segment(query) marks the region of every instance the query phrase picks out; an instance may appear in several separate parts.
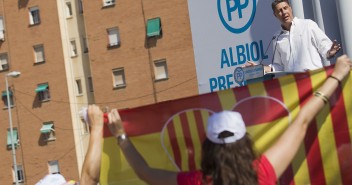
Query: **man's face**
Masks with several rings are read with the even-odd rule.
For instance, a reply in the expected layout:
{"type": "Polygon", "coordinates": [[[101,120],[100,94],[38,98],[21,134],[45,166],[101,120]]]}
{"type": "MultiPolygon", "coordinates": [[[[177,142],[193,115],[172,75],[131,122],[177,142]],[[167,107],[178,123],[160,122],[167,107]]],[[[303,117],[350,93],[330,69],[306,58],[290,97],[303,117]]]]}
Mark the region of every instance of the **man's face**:
{"type": "Polygon", "coordinates": [[[293,20],[293,15],[291,6],[285,2],[282,2],[276,5],[274,14],[278,19],[281,23],[283,26],[287,26],[291,24],[293,20]]]}

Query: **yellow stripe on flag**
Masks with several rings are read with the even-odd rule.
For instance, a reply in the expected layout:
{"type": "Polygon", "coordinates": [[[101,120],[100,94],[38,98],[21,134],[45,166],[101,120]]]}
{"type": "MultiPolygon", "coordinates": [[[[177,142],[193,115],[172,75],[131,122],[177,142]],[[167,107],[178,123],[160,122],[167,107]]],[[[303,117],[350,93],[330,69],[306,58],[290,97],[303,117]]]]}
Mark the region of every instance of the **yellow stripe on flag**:
{"type": "Polygon", "coordinates": [[[352,73],[350,70],[350,74],[347,79],[348,80],[344,80],[345,83],[343,87],[343,94],[345,105],[346,106],[345,108],[347,113],[348,127],[349,125],[350,136],[352,136],[352,93],[351,95],[352,89],[352,73]]]}
{"type": "Polygon", "coordinates": [[[254,149],[255,147],[257,154],[261,154],[273,144],[273,142],[277,140],[278,138],[288,126],[288,117],[284,118],[281,118],[277,120],[268,123],[264,123],[247,127],[247,131],[250,135],[254,143],[254,149]],[[270,134],[264,134],[267,133],[270,132],[270,134]]]}
{"type": "MultiPolygon", "coordinates": [[[[291,114],[291,123],[297,115],[300,109],[299,102],[299,96],[297,86],[295,79],[292,74],[278,79],[280,83],[284,102],[288,108],[291,114]]],[[[294,178],[295,184],[310,184],[310,179],[307,161],[306,159],[305,152],[304,144],[301,144],[301,145],[295,157],[292,162],[292,166],[294,174],[295,174],[294,178]]]]}
{"type": "MultiPolygon", "coordinates": [[[[326,179],[327,184],[342,184],[340,173],[338,157],[336,150],[331,150],[336,148],[335,140],[335,136],[333,132],[333,126],[330,111],[330,107],[327,103],[316,117],[316,121],[318,132],[318,140],[320,144],[320,149],[324,171],[325,181],[326,179]]],[[[320,72],[316,72],[312,74],[311,79],[313,90],[313,92],[317,91],[317,90],[326,79],[326,74],[324,70],[320,72]]]]}
{"type": "Polygon", "coordinates": [[[182,149],[186,149],[186,144],[184,139],[184,135],[183,133],[181,121],[179,116],[174,116],[173,120],[175,129],[175,133],[176,137],[180,150],[181,160],[181,164],[180,169],[182,169],[182,171],[188,171],[189,169],[188,162],[189,164],[187,152],[183,152],[182,149]]]}
{"type": "MultiPolygon", "coordinates": [[[[123,154],[118,146],[114,137],[104,138],[103,145],[104,145],[103,149],[100,180],[100,185],[111,185],[115,184],[132,185],[145,185],[146,183],[139,179],[136,175],[133,170],[128,163],[123,154]]],[[[160,143],[160,132],[155,134],[151,134],[140,136],[131,137],[129,138],[145,160],[146,160],[151,167],[159,168],[173,171],[177,171],[175,167],[169,159],[166,154],[160,143]]]]}
{"type": "Polygon", "coordinates": [[[203,127],[206,128],[209,116],[209,113],[205,111],[201,111],[201,115],[203,122],[203,127]]]}
{"type": "Polygon", "coordinates": [[[116,140],[113,136],[109,138],[105,138],[103,143],[104,147],[103,148],[101,168],[100,179],[100,185],[122,184],[130,185],[134,184],[139,185],[145,184],[143,182],[138,179],[134,172],[130,167],[127,161],[117,145],[116,140]]]}
{"type": "MultiPolygon", "coordinates": [[[[177,169],[176,164],[174,159],[175,159],[172,147],[172,144],[170,142],[170,138],[169,133],[167,129],[166,128],[163,136],[163,140],[160,139],[162,146],[164,146],[165,147],[164,152],[168,154],[165,155],[171,155],[167,157],[169,158],[167,159],[166,160],[171,163],[170,164],[168,168],[165,168],[173,171],[177,171],[177,169]]],[[[157,144],[156,142],[155,144],[157,144]]]]}
{"type": "Polygon", "coordinates": [[[264,83],[255,83],[253,84],[249,84],[248,87],[249,91],[251,96],[267,96],[267,93],[264,86],[264,83]]]}
{"type": "Polygon", "coordinates": [[[227,90],[225,91],[221,91],[217,92],[217,94],[219,98],[220,104],[221,102],[221,108],[222,106],[223,110],[232,110],[233,106],[236,101],[235,96],[232,90],[227,90]]]}
{"type": "Polygon", "coordinates": [[[200,141],[199,132],[204,133],[204,130],[198,130],[193,112],[190,111],[186,113],[188,122],[189,124],[191,137],[193,145],[194,158],[196,166],[196,169],[200,169],[201,157],[201,151],[202,141],[200,141]]]}

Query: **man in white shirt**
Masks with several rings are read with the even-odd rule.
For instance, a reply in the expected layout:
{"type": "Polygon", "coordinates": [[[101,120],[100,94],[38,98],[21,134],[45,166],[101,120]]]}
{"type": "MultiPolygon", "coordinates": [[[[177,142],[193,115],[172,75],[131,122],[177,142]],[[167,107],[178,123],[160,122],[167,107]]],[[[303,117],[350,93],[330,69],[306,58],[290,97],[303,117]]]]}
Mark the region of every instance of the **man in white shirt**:
{"type": "Polygon", "coordinates": [[[273,45],[273,59],[272,65],[264,66],[265,72],[277,71],[298,72],[317,69],[331,64],[330,63],[329,59],[335,56],[335,55],[341,48],[340,44],[338,44],[336,40],[333,43],[318,26],[313,20],[293,18],[292,9],[288,0],[274,0],[272,7],[275,17],[280,21],[282,29],[277,33],[273,45]]]}

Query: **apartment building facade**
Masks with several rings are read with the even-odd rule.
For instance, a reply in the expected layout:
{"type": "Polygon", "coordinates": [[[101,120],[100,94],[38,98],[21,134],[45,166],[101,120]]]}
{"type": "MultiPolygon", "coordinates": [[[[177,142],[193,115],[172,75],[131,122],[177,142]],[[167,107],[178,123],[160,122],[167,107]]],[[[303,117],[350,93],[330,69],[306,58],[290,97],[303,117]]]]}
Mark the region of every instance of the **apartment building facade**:
{"type": "Polygon", "coordinates": [[[197,84],[190,25],[187,4],[187,0],[176,1],[154,0],[126,1],[102,0],[104,1],[83,1],[84,15],[89,48],[89,54],[94,85],[95,102],[103,106],[122,108],[127,108],[185,97],[197,94],[197,84]]]}
{"type": "Polygon", "coordinates": [[[79,117],[79,110],[89,104],[95,103],[102,107],[117,108],[130,108],[195,95],[198,91],[189,18],[186,0],[176,1],[149,0],[131,1],[100,0],[96,1],[70,0],[48,1],[44,0],[0,0],[0,88],[2,92],[2,103],[0,131],[2,149],[0,149],[0,184],[12,184],[17,179],[20,184],[35,184],[48,173],[60,173],[68,179],[78,180],[88,143],[89,135],[89,127],[79,117]],[[8,75],[13,71],[18,71],[22,74],[16,79],[8,75]],[[12,121],[13,131],[11,135],[9,113],[12,113],[12,121]],[[17,166],[15,171],[13,158],[15,158],[17,166]],[[10,91],[6,91],[6,79],[10,91]],[[6,101],[9,95],[10,101],[6,101]]]}

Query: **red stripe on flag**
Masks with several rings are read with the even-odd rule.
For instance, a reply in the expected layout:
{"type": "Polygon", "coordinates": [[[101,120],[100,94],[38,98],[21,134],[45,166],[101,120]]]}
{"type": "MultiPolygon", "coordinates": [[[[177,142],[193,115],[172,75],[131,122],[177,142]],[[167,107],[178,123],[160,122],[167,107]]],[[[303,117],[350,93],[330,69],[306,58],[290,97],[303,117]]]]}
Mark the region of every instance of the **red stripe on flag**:
{"type": "Polygon", "coordinates": [[[234,94],[237,101],[241,101],[239,100],[246,98],[250,96],[250,92],[248,88],[248,86],[241,86],[243,87],[234,88],[232,89],[234,94]]]}
{"type": "MultiPolygon", "coordinates": [[[[282,92],[280,83],[278,79],[273,79],[275,80],[266,81],[264,82],[264,86],[268,96],[274,97],[275,98],[282,102],[284,102],[282,92]]],[[[295,184],[294,179],[294,175],[292,165],[290,164],[282,175],[279,180],[280,184],[288,184],[293,185],[295,184]]],[[[272,110],[271,108],[270,110],[272,110]]]]}
{"type": "Polygon", "coordinates": [[[180,117],[183,133],[184,138],[186,146],[188,156],[188,160],[189,170],[196,170],[195,160],[194,155],[194,148],[191,136],[189,125],[186,115],[186,113],[184,113],[180,115],[180,117]]]}
{"type": "Polygon", "coordinates": [[[167,127],[167,128],[169,135],[170,142],[172,149],[173,155],[174,153],[174,159],[176,164],[180,169],[181,167],[181,155],[179,145],[177,139],[174,125],[173,121],[170,121],[170,122],[167,127]]]}
{"type": "Polygon", "coordinates": [[[289,113],[288,110],[279,102],[283,102],[283,96],[281,90],[280,85],[277,80],[273,80],[264,82],[264,86],[269,96],[251,96],[247,88],[241,88],[239,92],[235,91],[235,96],[238,101],[234,110],[241,113],[242,117],[246,124],[246,126],[249,126],[261,124],[265,124],[284,117],[287,117],[289,113]]]}
{"type": "Polygon", "coordinates": [[[274,97],[279,100],[283,102],[283,97],[280,83],[278,79],[272,79],[274,80],[264,81],[264,86],[268,96],[274,97]]]}
{"type": "MultiPolygon", "coordinates": [[[[339,165],[343,184],[352,184],[352,178],[350,177],[350,173],[349,169],[343,168],[346,166],[346,162],[344,156],[346,154],[340,153],[342,152],[346,152],[338,149],[342,148],[347,145],[347,146],[351,146],[351,141],[347,117],[347,113],[345,107],[345,103],[341,87],[338,87],[338,88],[335,92],[331,97],[330,99],[331,111],[331,117],[333,126],[336,145],[336,149],[338,153],[339,165]]],[[[332,70],[327,73],[331,74],[332,70]]]]}
{"type": "Polygon", "coordinates": [[[200,143],[204,143],[202,142],[204,141],[206,136],[205,135],[205,131],[204,124],[201,113],[199,110],[195,111],[194,113],[196,124],[198,131],[199,139],[200,143]]]}
{"type": "MultiPolygon", "coordinates": [[[[311,183],[314,184],[324,185],[326,184],[324,171],[319,141],[318,138],[318,134],[317,125],[315,120],[313,120],[307,130],[306,136],[304,140],[305,146],[306,156],[308,167],[311,183]]],[[[313,93],[312,90],[312,86],[311,79],[308,73],[301,73],[303,74],[298,74],[294,76],[296,81],[299,97],[300,104],[301,108],[310,98],[313,93]]]]}
{"type": "MultiPolygon", "coordinates": [[[[222,109],[221,103],[219,98],[217,92],[195,96],[185,98],[176,100],[167,101],[151,105],[149,105],[131,109],[119,110],[120,115],[126,132],[129,136],[135,136],[147,134],[156,133],[161,131],[166,121],[174,115],[182,111],[190,109],[200,109],[198,108],[208,109],[217,112],[221,111],[222,109]]],[[[108,137],[112,135],[108,134],[103,137],[108,137]]]]}

